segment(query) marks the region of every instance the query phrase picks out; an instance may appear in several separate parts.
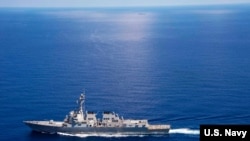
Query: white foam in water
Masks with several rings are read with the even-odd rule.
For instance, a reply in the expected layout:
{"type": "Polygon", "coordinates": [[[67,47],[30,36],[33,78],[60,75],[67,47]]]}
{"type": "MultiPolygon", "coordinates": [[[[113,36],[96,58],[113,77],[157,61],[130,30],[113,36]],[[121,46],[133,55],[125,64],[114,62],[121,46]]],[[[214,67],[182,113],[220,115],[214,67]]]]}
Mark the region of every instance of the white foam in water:
{"type": "MultiPolygon", "coordinates": [[[[69,136],[82,137],[80,138],[93,137],[108,137],[106,138],[111,137],[143,137],[148,135],[132,135],[116,134],[108,134],[102,133],[98,134],[100,133],[96,134],[92,133],[93,134],[83,134],[85,133],[79,134],[74,134],[62,133],[58,132],[59,135],[69,136]]],[[[168,132],[171,134],[186,134],[199,135],[200,133],[200,131],[199,130],[195,130],[187,128],[180,128],[178,129],[172,129],[168,132]]]]}
{"type": "Polygon", "coordinates": [[[143,137],[146,135],[130,135],[116,134],[103,134],[105,133],[101,134],[93,134],[95,133],[91,134],[82,134],[84,133],[80,134],[74,134],[62,133],[58,132],[59,135],[69,136],[82,137],[80,138],[93,137],[143,137]]]}
{"type": "Polygon", "coordinates": [[[178,129],[170,129],[169,133],[172,134],[188,134],[199,135],[200,133],[200,131],[199,130],[195,130],[187,128],[180,128],[178,129]]]}

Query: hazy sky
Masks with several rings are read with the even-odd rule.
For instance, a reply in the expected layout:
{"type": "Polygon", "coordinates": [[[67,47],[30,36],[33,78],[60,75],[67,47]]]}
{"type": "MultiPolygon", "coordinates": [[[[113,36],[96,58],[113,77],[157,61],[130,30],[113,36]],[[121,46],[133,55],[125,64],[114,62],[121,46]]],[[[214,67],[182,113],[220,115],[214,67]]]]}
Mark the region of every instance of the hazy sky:
{"type": "Polygon", "coordinates": [[[250,3],[250,0],[0,0],[0,7],[90,7],[111,6],[159,6],[180,5],[195,5],[214,4],[229,4],[246,3],[250,3]]]}

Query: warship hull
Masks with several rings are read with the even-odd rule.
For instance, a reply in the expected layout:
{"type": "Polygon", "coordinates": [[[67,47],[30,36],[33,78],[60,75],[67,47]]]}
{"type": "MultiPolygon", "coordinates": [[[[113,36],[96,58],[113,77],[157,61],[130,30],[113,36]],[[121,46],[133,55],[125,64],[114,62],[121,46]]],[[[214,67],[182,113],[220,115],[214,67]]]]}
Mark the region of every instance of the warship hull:
{"type": "Polygon", "coordinates": [[[154,128],[154,124],[152,127],[63,127],[63,122],[56,122],[50,123],[50,121],[25,121],[23,122],[33,130],[38,132],[54,134],[56,133],[60,133],[79,134],[83,133],[86,134],[109,134],[107,135],[115,134],[134,135],[142,135],[161,134],[168,134],[170,128],[167,126],[163,125],[155,127],[154,128]]]}
{"type": "Polygon", "coordinates": [[[54,120],[40,121],[36,120],[30,121],[25,121],[23,122],[33,130],[39,132],[50,133],[50,134],[54,133],[83,134],[93,134],[97,135],[104,134],[111,135],[115,134],[130,135],[139,135],[162,134],[168,134],[171,125],[166,124],[156,125],[152,125],[148,123],[148,120],[144,119],[125,119],[114,112],[108,111],[104,111],[102,114],[102,118],[97,118],[97,113],[90,111],[86,111],[84,106],[85,100],[85,94],[81,94],[77,102],[77,106],[79,107],[72,111],[70,111],[63,121],[52,121],[54,120]]]}

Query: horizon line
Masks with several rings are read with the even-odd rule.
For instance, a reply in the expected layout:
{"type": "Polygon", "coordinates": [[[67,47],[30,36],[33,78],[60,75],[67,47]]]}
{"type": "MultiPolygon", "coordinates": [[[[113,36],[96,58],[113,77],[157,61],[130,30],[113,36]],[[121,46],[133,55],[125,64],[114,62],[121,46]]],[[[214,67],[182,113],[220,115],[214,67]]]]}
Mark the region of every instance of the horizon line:
{"type": "Polygon", "coordinates": [[[235,5],[235,6],[239,5],[250,6],[250,2],[244,2],[240,3],[222,3],[206,4],[177,4],[161,5],[136,5],[128,6],[130,5],[124,6],[99,6],[101,5],[95,6],[0,6],[0,8],[142,8],[159,7],[192,7],[215,6],[231,6],[235,5]]]}

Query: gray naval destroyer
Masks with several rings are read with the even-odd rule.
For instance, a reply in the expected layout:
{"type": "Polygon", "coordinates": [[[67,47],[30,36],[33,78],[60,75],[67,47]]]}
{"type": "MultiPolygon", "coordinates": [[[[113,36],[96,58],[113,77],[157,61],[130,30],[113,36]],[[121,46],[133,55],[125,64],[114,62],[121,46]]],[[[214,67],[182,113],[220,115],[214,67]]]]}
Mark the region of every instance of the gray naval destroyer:
{"type": "Polygon", "coordinates": [[[77,106],[76,110],[70,111],[68,115],[66,115],[64,121],[55,121],[51,120],[43,121],[22,121],[34,131],[45,133],[51,133],[49,134],[55,133],[78,134],[106,134],[111,135],[115,134],[128,135],[142,135],[163,134],[168,134],[170,129],[170,125],[166,124],[162,125],[152,125],[148,123],[148,120],[144,119],[140,120],[128,119],[124,119],[117,114],[113,112],[106,111],[102,113],[102,118],[98,119],[95,112],[85,111],[85,94],[81,94],[77,102],[77,106]]]}

